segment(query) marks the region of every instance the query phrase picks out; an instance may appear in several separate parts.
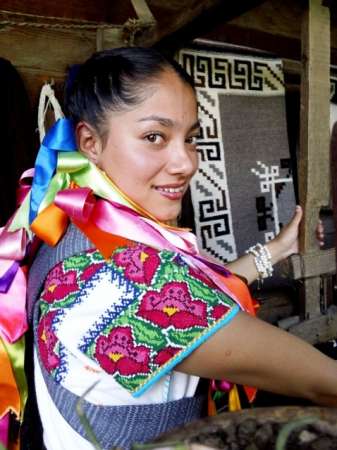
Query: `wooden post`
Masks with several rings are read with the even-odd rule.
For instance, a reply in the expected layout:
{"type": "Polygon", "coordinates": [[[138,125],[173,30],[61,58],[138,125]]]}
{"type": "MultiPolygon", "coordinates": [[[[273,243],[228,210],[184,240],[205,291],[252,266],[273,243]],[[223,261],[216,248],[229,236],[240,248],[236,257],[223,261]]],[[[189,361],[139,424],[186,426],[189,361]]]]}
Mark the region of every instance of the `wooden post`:
{"type": "MultiPolygon", "coordinates": [[[[302,63],[301,96],[300,139],[299,184],[300,201],[304,209],[304,218],[302,224],[300,247],[301,253],[305,255],[317,251],[318,247],[314,232],[318,221],[320,208],[329,204],[330,181],[329,164],[329,101],[330,87],[329,83],[330,63],[330,12],[328,7],[322,6],[322,0],[308,0],[308,6],[302,20],[302,63]]],[[[321,285],[319,277],[314,277],[303,280],[302,316],[307,319],[320,315],[320,289],[321,285]]]]}

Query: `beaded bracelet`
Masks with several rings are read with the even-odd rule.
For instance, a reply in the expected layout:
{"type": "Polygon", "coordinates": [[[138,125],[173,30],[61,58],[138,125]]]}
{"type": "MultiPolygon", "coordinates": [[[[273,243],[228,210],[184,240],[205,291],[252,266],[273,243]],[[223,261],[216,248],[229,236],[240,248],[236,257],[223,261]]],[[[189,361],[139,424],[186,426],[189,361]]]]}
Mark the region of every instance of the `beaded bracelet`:
{"type": "Polygon", "coordinates": [[[246,252],[248,254],[252,254],[254,257],[254,261],[259,277],[260,281],[266,278],[271,276],[273,273],[273,267],[271,263],[271,255],[269,249],[264,245],[259,243],[254,246],[250,247],[246,252]]]}

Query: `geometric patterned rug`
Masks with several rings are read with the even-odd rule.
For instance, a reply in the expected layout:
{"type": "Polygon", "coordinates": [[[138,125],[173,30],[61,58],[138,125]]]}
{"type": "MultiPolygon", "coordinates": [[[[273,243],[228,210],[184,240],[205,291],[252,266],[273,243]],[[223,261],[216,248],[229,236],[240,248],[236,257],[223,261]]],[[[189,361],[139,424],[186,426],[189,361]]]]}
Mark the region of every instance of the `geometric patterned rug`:
{"type": "Polygon", "coordinates": [[[203,49],[194,46],[180,50],[177,56],[178,61],[194,79],[198,97],[199,117],[201,124],[201,135],[198,141],[199,168],[191,183],[191,196],[194,212],[195,228],[200,247],[203,253],[223,263],[230,261],[243,254],[248,247],[258,242],[264,243],[273,238],[290,218],[294,210],[295,200],[291,170],[285,111],[284,80],[281,60],[228,53],[211,48],[203,49]]]}

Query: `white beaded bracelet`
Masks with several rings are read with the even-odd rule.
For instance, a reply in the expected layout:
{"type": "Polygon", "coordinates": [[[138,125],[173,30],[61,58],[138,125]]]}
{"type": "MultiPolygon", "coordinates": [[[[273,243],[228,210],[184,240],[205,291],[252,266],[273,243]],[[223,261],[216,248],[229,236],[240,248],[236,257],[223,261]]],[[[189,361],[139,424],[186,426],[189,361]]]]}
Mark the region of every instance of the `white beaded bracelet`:
{"type": "Polygon", "coordinates": [[[248,254],[252,254],[254,257],[254,262],[259,276],[259,280],[261,281],[266,278],[271,276],[273,273],[273,267],[271,263],[271,255],[269,249],[264,245],[259,243],[254,246],[250,247],[246,252],[248,254]]]}

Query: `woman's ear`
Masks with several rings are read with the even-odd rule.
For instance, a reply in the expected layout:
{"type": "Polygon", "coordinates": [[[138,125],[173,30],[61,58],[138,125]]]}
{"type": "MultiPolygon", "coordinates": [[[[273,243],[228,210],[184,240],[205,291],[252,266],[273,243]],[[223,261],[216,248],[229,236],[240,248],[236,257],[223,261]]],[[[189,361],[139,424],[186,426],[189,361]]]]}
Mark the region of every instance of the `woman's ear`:
{"type": "Polygon", "coordinates": [[[85,122],[82,121],[77,124],[75,132],[79,151],[81,151],[89,160],[95,164],[98,164],[101,154],[103,150],[102,143],[101,139],[93,128],[85,122]]]}

